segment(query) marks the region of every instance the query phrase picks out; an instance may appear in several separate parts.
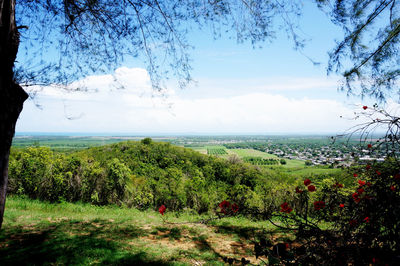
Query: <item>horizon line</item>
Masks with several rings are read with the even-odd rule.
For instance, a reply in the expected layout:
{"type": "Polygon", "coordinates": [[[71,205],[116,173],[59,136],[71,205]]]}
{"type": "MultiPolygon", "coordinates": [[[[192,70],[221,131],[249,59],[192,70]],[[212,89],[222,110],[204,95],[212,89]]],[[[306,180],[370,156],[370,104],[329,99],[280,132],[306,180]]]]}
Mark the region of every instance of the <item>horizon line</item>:
{"type": "MultiPolygon", "coordinates": [[[[343,134],[331,132],[270,132],[266,133],[260,132],[162,132],[158,133],[152,132],[60,132],[45,132],[33,131],[31,132],[15,132],[15,137],[26,136],[64,136],[69,137],[69,136],[92,137],[98,137],[102,136],[107,137],[151,137],[149,136],[158,137],[188,136],[331,136],[338,136],[343,134]]],[[[380,135],[380,133],[376,133],[372,135],[380,135]]]]}

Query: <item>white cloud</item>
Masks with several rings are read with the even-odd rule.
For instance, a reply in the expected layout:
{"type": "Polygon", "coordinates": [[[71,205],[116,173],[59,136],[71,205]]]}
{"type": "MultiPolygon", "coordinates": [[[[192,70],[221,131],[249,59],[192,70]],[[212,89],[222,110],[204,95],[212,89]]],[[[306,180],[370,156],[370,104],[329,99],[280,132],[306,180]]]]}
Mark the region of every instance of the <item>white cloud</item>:
{"type": "MultiPolygon", "coordinates": [[[[91,76],[70,86],[74,87],[83,85],[89,92],[64,93],[53,88],[45,88],[37,93],[37,100],[43,107],[42,111],[35,107],[32,102],[27,102],[17,126],[17,131],[66,132],[122,132],[139,133],[143,132],[152,133],[235,133],[318,132],[340,132],[355,124],[339,116],[350,117],[353,113],[351,109],[342,103],[332,99],[293,98],[275,93],[247,89],[235,95],[225,96],[217,93],[219,89],[223,91],[227,89],[221,83],[211,90],[204,87],[204,92],[212,93],[198,97],[188,97],[188,91],[177,91],[169,90],[162,93],[155,92],[151,87],[148,74],[145,69],[123,67],[116,70],[114,75],[91,76]],[[120,85],[125,89],[117,89],[120,85]],[[159,95],[167,95],[166,99],[159,95]],[[99,92],[93,94],[94,89],[99,92]]],[[[302,83],[291,80],[286,84],[283,82],[278,85],[289,89],[296,87],[305,89],[307,85],[314,87],[322,85],[319,80],[307,79],[302,79],[302,83]]]]}

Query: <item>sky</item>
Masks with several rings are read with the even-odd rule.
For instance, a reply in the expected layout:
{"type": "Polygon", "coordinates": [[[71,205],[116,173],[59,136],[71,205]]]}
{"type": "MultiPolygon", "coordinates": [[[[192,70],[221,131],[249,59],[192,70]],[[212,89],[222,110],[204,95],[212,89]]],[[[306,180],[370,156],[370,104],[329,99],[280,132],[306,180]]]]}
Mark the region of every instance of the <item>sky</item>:
{"type": "Polygon", "coordinates": [[[349,97],[344,93],[337,91],[339,76],[335,75],[327,76],[326,67],[328,57],[327,52],[334,48],[334,40],[340,38],[341,30],[332,24],[324,13],[312,6],[306,6],[305,11],[300,23],[304,37],[308,40],[303,52],[295,51],[284,33],[279,33],[277,39],[271,44],[264,44],[262,48],[253,49],[249,43],[239,44],[225,36],[215,41],[206,30],[195,30],[189,34],[188,39],[195,48],[191,52],[194,83],[183,89],[178,88],[174,82],[170,82],[166,90],[161,94],[152,89],[149,76],[140,58],[125,62],[108,75],[90,76],[71,85],[84,85],[88,92],[65,92],[52,87],[34,88],[37,92],[34,98],[27,101],[17,123],[16,132],[55,132],[120,133],[129,135],[158,134],[330,134],[342,133],[359,122],[352,120],[355,112],[360,112],[363,105],[372,105],[374,100],[349,97]],[[321,63],[315,66],[308,58],[321,63]]]}

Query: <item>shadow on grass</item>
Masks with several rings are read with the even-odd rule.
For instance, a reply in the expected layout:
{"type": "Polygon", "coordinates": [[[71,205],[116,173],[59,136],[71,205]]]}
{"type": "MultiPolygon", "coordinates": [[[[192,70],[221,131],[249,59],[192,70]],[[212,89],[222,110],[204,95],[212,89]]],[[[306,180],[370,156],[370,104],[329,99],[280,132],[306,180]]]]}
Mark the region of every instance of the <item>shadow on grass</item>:
{"type": "Polygon", "coordinates": [[[129,251],[125,248],[126,244],[119,242],[118,240],[132,240],[148,233],[143,230],[131,225],[118,227],[118,225],[111,224],[107,221],[98,220],[94,222],[63,221],[26,229],[19,227],[11,227],[4,229],[0,232],[0,251],[1,265],[10,265],[75,264],[81,264],[130,265],[134,264],[147,265],[167,265],[167,263],[152,258],[143,251],[129,251]]]}
{"type": "MultiPolygon", "coordinates": [[[[197,248],[201,251],[214,251],[212,252],[216,253],[212,248],[208,242],[207,241],[207,237],[203,235],[202,235],[198,237],[194,237],[193,239],[195,242],[197,248]]],[[[217,254],[218,256],[220,255],[218,254],[217,254]]]]}
{"type": "Polygon", "coordinates": [[[259,230],[259,228],[253,227],[244,227],[240,226],[224,225],[225,224],[221,225],[214,226],[216,233],[227,234],[231,235],[234,234],[241,238],[250,239],[254,237],[254,233],[259,230]]]}
{"type": "MultiPolygon", "coordinates": [[[[256,227],[244,226],[234,226],[227,224],[224,224],[220,225],[214,225],[215,231],[217,233],[225,234],[230,235],[235,235],[240,238],[250,240],[254,240],[255,237],[261,233],[265,234],[267,236],[277,235],[281,235],[285,233],[285,231],[278,228],[263,230],[260,231],[260,228],[256,227]]],[[[287,239],[286,235],[279,238],[286,239],[287,239]]]]}
{"type": "Polygon", "coordinates": [[[163,238],[167,238],[172,241],[173,240],[178,240],[182,238],[182,229],[177,227],[170,228],[166,227],[159,227],[161,226],[157,227],[151,232],[151,234],[156,235],[159,239],[163,238]]]}
{"type": "Polygon", "coordinates": [[[243,258],[239,259],[233,257],[229,257],[219,252],[214,248],[211,246],[207,240],[207,236],[202,235],[201,236],[192,238],[196,242],[196,247],[199,251],[203,252],[207,252],[211,253],[214,258],[214,262],[218,262],[222,261],[228,264],[236,264],[240,263],[240,264],[244,265],[248,263],[249,262],[245,263],[242,262],[246,262],[246,258],[242,257],[243,258]]]}

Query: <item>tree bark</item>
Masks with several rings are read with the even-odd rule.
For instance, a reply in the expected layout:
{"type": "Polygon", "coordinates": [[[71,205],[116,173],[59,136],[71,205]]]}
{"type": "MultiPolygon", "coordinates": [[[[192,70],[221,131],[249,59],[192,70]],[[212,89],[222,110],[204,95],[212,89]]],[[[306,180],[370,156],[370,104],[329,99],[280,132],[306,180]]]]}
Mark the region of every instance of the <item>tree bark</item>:
{"type": "Polygon", "coordinates": [[[24,101],[28,98],[27,93],[15,82],[14,75],[14,64],[18,50],[19,44],[19,35],[15,20],[15,0],[0,0],[0,176],[0,230],[2,225],[6,198],[8,179],[8,168],[10,149],[15,130],[15,126],[20,113],[22,110],[24,101]]]}

